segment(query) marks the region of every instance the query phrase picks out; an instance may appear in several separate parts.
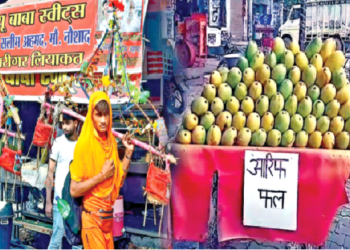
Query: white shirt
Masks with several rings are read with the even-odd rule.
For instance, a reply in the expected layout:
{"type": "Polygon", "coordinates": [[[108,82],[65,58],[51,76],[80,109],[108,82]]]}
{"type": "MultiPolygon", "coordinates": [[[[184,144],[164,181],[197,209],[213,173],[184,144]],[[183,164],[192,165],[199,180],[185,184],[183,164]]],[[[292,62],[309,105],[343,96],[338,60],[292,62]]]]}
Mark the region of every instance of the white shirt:
{"type": "Polygon", "coordinates": [[[69,167],[70,163],[73,159],[74,151],[77,141],[70,141],[66,138],[64,134],[63,134],[54,141],[51,153],[50,158],[56,162],[55,180],[54,199],[54,204],[57,204],[56,197],[62,198],[62,192],[65,180],[67,175],[69,171],[69,167]]]}
{"type": "Polygon", "coordinates": [[[124,33],[133,33],[140,32],[141,25],[141,21],[139,17],[134,16],[129,24],[127,21],[127,17],[125,17],[123,18],[121,32],[124,33]]]}
{"type": "Polygon", "coordinates": [[[99,31],[103,31],[104,33],[108,28],[109,30],[109,21],[108,23],[106,19],[102,19],[104,20],[100,23],[99,30],[99,31]]]}

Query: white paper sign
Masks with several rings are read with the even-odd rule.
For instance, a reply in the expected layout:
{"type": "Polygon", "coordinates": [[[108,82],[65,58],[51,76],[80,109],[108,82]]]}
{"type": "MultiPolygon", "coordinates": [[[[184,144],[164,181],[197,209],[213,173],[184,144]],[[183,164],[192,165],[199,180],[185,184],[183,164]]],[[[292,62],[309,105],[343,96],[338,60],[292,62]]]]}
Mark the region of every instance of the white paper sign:
{"type": "Polygon", "coordinates": [[[244,207],[243,224],[246,226],[252,226],[265,228],[289,230],[294,231],[297,229],[297,212],[298,190],[298,178],[299,154],[279,153],[272,153],[261,151],[252,151],[246,150],[245,153],[244,191],[244,207]]]}

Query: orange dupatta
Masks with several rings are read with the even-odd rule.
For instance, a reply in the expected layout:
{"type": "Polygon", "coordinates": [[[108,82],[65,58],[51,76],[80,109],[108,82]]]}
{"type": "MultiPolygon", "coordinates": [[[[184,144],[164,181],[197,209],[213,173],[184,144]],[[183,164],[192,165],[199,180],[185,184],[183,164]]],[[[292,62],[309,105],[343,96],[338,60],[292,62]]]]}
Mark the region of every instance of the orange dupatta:
{"type": "Polygon", "coordinates": [[[118,196],[123,174],[122,164],[119,158],[118,153],[116,140],[111,130],[112,126],[112,110],[109,97],[103,92],[99,91],[93,93],[90,98],[89,107],[86,119],[83,125],[82,130],[75,148],[73,161],[70,167],[71,177],[75,181],[79,182],[90,179],[100,173],[105,162],[108,159],[114,160],[116,169],[114,177],[106,180],[97,185],[90,191],[93,196],[100,198],[105,198],[112,194],[111,198],[113,202],[118,196]],[[103,141],[98,135],[93,125],[92,116],[95,106],[104,99],[109,104],[110,116],[110,120],[107,132],[107,141],[103,141]]]}

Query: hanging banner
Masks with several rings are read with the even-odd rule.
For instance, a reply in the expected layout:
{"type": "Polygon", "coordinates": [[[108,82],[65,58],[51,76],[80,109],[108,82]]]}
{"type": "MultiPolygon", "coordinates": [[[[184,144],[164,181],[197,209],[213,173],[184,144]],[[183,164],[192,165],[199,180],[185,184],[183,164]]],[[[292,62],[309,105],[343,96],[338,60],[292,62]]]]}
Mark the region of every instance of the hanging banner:
{"type": "MultiPolygon", "coordinates": [[[[10,95],[15,96],[15,100],[28,101],[36,101],[40,98],[43,98],[43,94],[47,91],[47,88],[53,86],[53,84],[59,83],[64,81],[70,78],[74,73],[60,72],[56,73],[50,72],[49,73],[33,74],[14,74],[4,75],[3,78],[10,95]]],[[[72,101],[76,103],[88,103],[89,101],[83,91],[79,82],[74,81],[72,85],[69,89],[70,93],[72,96],[72,101]]],[[[141,74],[133,74],[130,78],[130,84],[133,84],[140,87],[141,79],[141,74]]],[[[127,102],[129,98],[112,95],[111,100],[112,104],[123,103],[127,102]]],[[[57,91],[51,101],[55,101],[64,97],[57,91]]]]}
{"type": "Polygon", "coordinates": [[[79,71],[80,67],[84,60],[89,60],[93,53],[94,46],[95,26],[97,15],[97,2],[93,0],[61,0],[59,1],[49,1],[28,5],[4,8],[0,8],[0,74],[7,74],[45,72],[60,72],[79,71]]]}
{"type": "MultiPolygon", "coordinates": [[[[128,73],[138,73],[142,72],[142,58],[143,54],[142,41],[143,25],[147,8],[148,0],[123,0],[124,7],[124,11],[117,10],[116,17],[121,28],[120,32],[122,39],[122,48],[124,52],[124,57],[128,73]]],[[[108,26],[109,21],[113,15],[113,9],[109,7],[106,1],[98,0],[98,4],[102,11],[102,16],[99,16],[96,29],[95,42],[95,46],[97,47],[108,26]]],[[[108,56],[110,53],[111,43],[117,41],[113,40],[109,33],[102,47],[103,53],[99,56],[99,60],[98,64],[99,72],[103,72],[108,63],[108,56]]],[[[114,65],[115,62],[110,62],[114,65]]]]}

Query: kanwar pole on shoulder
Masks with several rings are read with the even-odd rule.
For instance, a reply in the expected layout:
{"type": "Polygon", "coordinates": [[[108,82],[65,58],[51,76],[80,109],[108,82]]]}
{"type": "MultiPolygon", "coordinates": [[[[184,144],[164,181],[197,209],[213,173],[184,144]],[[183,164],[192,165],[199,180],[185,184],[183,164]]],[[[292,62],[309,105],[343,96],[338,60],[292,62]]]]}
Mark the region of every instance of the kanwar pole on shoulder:
{"type": "MultiPolygon", "coordinates": [[[[150,145],[140,141],[136,139],[131,139],[131,143],[145,150],[149,151],[149,150],[154,154],[163,158],[168,163],[177,164],[177,160],[176,159],[173,155],[169,154],[163,154],[150,145]]],[[[76,118],[82,121],[85,121],[85,117],[75,112],[74,111],[64,107],[61,112],[76,118]]],[[[122,139],[124,136],[124,134],[117,132],[112,129],[112,134],[117,138],[122,139]]],[[[55,108],[54,106],[46,102],[45,101],[44,106],[47,108],[55,108]]]]}

